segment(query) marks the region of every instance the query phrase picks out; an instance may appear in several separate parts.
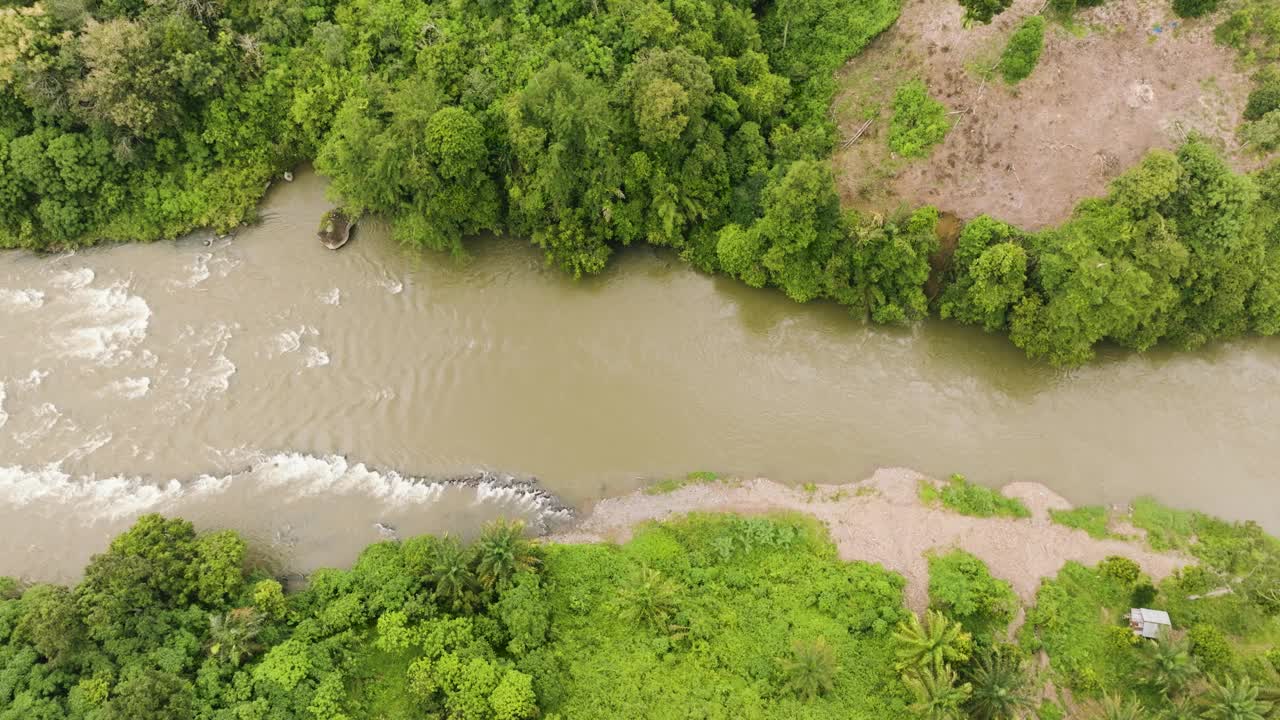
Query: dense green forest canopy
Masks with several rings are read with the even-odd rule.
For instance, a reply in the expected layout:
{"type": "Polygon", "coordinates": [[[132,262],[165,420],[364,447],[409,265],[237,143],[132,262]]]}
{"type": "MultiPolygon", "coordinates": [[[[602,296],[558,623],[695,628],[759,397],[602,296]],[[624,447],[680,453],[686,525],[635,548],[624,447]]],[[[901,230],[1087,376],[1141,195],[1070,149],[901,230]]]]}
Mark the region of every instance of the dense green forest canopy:
{"type": "MultiPolygon", "coordinates": [[[[1029,355],[1067,366],[1086,362],[1102,342],[1143,350],[1162,340],[1188,348],[1222,337],[1280,330],[1280,170],[1235,174],[1206,142],[1193,138],[1175,155],[1158,152],[1117,181],[1109,197],[1085,202],[1063,226],[1031,234],[984,217],[969,223],[949,264],[940,264],[935,209],[882,217],[843,210],[829,161],[835,134],[828,115],[838,67],[895,20],[897,0],[775,0],[523,0],[511,4],[366,0],[48,0],[32,4],[0,0],[0,247],[50,248],[108,240],[155,240],[205,225],[225,230],[249,218],[270,179],[305,159],[332,180],[331,193],[350,213],[387,216],[400,242],[463,256],[465,237],[484,232],[506,233],[541,246],[549,262],[575,275],[601,271],[618,247],[639,242],[670,248],[699,269],[778,289],[796,301],[831,300],[879,323],[911,322],[931,312],[1009,334],[1029,355]],[[946,291],[926,295],[931,273],[946,291]]],[[[891,135],[905,152],[924,154],[946,134],[947,111],[917,82],[904,86],[891,135]]],[[[1250,100],[1259,113],[1269,101],[1265,93],[1250,100]]]]}
{"type": "Polygon", "coordinates": [[[318,570],[297,592],[285,592],[233,531],[197,534],[187,521],[146,515],[93,559],[75,587],[0,581],[0,720],[424,720],[480,720],[662,718],[1002,719],[1092,717],[1096,702],[1147,708],[1125,717],[1150,718],[1181,707],[1184,717],[1268,718],[1280,676],[1280,543],[1251,524],[1232,524],[1142,501],[1128,520],[1147,531],[1152,545],[1189,552],[1200,562],[1154,586],[1133,561],[1113,556],[1094,569],[1072,564],[1044,583],[1021,631],[1009,636],[1022,605],[1007,581],[992,576],[979,557],[941,548],[928,556],[928,612],[918,617],[903,606],[904,578],[875,564],[839,561],[822,525],[796,515],[765,518],[709,515],[643,526],[626,545],[536,545],[522,537],[519,525],[492,524],[469,546],[449,537],[422,537],[368,546],[350,570],[318,570]],[[1169,608],[1177,633],[1157,643],[1135,639],[1122,615],[1132,605],[1169,608]],[[1215,715],[1230,701],[1258,715],[1215,715]]]}

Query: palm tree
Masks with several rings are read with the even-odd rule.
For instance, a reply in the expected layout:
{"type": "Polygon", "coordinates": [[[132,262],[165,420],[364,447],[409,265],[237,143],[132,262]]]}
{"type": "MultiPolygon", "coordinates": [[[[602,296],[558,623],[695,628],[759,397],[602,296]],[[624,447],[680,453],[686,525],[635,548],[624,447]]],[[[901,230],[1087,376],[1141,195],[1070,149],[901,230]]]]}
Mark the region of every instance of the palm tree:
{"type": "Polygon", "coordinates": [[[253,607],[236,608],[225,614],[210,615],[210,623],[208,651],[211,656],[227,658],[234,665],[239,665],[241,661],[250,656],[261,648],[256,642],[256,638],[261,628],[261,617],[253,607]]]}
{"type": "Polygon", "coordinates": [[[937,667],[928,666],[909,671],[902,679],[916,700],[908,708],[921,720],[960,720],[965,717],[960,708],[971,697],[972,689],[970,683],[956,684],[957,678],[956,673],[948,666],[937,667]]]}
{"type": "Polygon", "coordinates": [[[473,547],[477,560],[476,573],[481,584],[488,590],[504,587],[518,572],[534,568],[540,562],[535,545],[523,537],[524,523],[519,521],[509,523],[503,520],[499,520],[486,526],[473,547]]]}
{"type": "Polygon", "coordinates": [[[1144,720],[1149,717],[1141,703],[1132,697],[1124,697],[1113,695],[1105,695],[1100,702],[1094,705],[1089,716],[1090,720],[1144,720]]]}
{"type": "Polygon", "coordinates": [[[899,645],[896,651],[898,670],[931,667],[936,669],[953,662],[963,662],[968,659],[971,639],[959,624],[948,619],[940,612],[929,610],[927,614],[927,623],[922,624],[918,616],[911,613],[906,621],[900,623],[894,635],[899,645]]]}
{"type": "Polygon", "coordinates": [[[972,696],[966,706],[973,720],[1011,720],[1017,717],[1021,711],[1034,706],[1034,701],[1028,692],[1028,680],[1020,657],[990,651],[981,658],[969,678],[972,689],[972,696]]]}
{"type": "Polygon", "coordinates": [[[811,641],[798,640],[793,643],[791,657],[782,660],[780,664],[784,680],[783,687],[806,701],[830,691],[834,687],[836,674],[840,671],[833,648],[821,636],[811,641]]]}
{"type": "Polygon", "coordinates": [[[621,604],[619,615],[625,622],[641,624],[656,630],[667,630],[671,628],[670,622],[677,610],[676,600],[679,589],[676,583],[654,568],[643,568],[637,580],[619,590],[619,599],[621,604]]]}
{"type": "Polygon", "coordinates": [[[1181,697],[1172,701],[1169,707],[1165,708],[1157,717],[1161,720],[1200,720],[1201,716],[1199,708],[1191,697],[1181,697]]]}
{"type": "Polygon", "coordinates": [[[1147,683],[1168,696],[1175,696],[1183,692],[1199,673],[1198,669],[1190,652],[1189,642],[1185,639],[1175,639],[1167,630],[1160,633],[1155,642],[1145,644],[1143,651],[1143,662],[1147,683]]]}
{"type": "Polygon", "coordinates": [[[434,547],[430,568],[430,577],[435,586],[434,597],[441,606],[454,612],[464,613],[470,610],[475,602],[475,578],[471,568],[471,555],[456,538],[446,534],[434,547]]]}
{"type": "Polygon", "coordinates": [[[1235,679],[1226,676],[1221,682],[1215,681],[1210,683],[1205,700],[1205,709],[1202,716],[1207,720],[1266,720],[1273,708],[1273,703],[1259,698],[1260,687],[1246,677],[1235,679]]]}

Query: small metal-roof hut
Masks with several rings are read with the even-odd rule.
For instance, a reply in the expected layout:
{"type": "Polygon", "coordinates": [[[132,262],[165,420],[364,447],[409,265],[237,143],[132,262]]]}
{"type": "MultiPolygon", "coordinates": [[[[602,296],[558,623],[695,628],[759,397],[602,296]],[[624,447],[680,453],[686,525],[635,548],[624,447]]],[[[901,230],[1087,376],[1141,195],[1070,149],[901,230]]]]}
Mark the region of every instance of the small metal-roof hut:
{"type": "Polygon", "coordinates": [[[1152,639],[1158,638],[1161,632],[1173,629],[1170,618],[1166,611],[1143,608],[1132,608],[1128,616],[1130,626],[1134,633],[1142,637],[1152,639]]]}

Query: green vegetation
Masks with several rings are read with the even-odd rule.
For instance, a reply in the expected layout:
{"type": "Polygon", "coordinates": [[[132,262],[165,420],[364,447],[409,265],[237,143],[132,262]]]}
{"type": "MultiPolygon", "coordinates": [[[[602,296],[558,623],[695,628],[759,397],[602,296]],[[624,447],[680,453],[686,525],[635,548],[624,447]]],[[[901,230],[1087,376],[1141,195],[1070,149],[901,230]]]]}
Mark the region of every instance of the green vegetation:
{"type": "Polygon", "coordinates": [[[933,145],[942,142],[951,126],[945,106],[930,96],[923,80],[914,80],[900,86],[896,91],[893,102],[893,113],[889,133],[889,146],[894,153],[909,158],[926,156],[933,145]]]}
{"type": "Polygon", "coordinates": [[[1093,538],[1100,539],[1111,537],[1108,527],[1108,512],[1103,506],[1083,506],[1069,510],[1050,510],[1049,513],[1052,521],[1065,526],[1083,530],[1093,538]]]}
{"type": "Polygon", "coordinates": [[[964,21],[967,25],[975,21],[984,24],[989,24],[995,16],[1005,11],[1012,4],[1012,0],[958,0],[965,10],[964,21]]]}
{"type": "Polygon", "coordinates": [[[712,483],[721,480],[720,474],[708,471],[696,471],[688,473],[684,478],[663,478],[645,487],[644,492],[651,495],[665,494],[673,492],[691,484],[704,483],[712,483]]]}
{"type": "Polygon", "coordinates": [[[1194,18],[1201,17],[1215,11],[1219,4],[1220,0],[1172,0],[1172,8],[1177,15],[1184,18],[1194,18]]]}
{"type": "Polygon", "coordinates": [[[1252,177],[1235,174],[1206,142],[1193,138],[1175,154],[1155,150],[1137,167],[1113,181],[1108,197],[1083,201],[1067,223],[1040,233],[1027,233],[984,216],[968,224],[961,234],[950,271],[951,282],[940,299],[940,314],[995,331],[1008,331],[1014,343],[1032,357],[1044,358],[1056,365],[1078,365],[1093,358],[1097,344],[1107,342],[1142,351],[1162,340],[1183,348],[1196,348],[1214,339],[1252,332],[1271,335],[1280,329],[1280,174],[1275,167],[1252,177]]]}
{"type": "Polygon", "coordinates": [[[1244,63],[1258,68],[1254,76],[1254,89],[1249,95],[1243,117],[1245,122],[1240,129],[1240,138],[1245,147],[1259,153],[1268,153],[1280,147],[1280,6],[1266,0],[1240,0],[1231,15],[1215,29],[1215,37],[1218,42],[1236,49],[1244,63]]]}
{"type": "Polygon", "coordinates": [[[1041,702],[1040,717],[1078,717],[1091,703],[1212,719],[1243,708],[1269,718],[1280,656],[1280,609],[1266,593],[1280,578],[1274,559],[1276,540],[1249,526],[1142,505],[1144,521],[1205,561],[1161,582],[1154,606],[1170,609],[1175,633],[1154,642],[1136,639],[1120,617],[1150,587],[1135,562],[1113,556],[1093,570],[1073,563],[1042,585],[1017,647],[1001,641],[1019,605],[1007,582],[992,577],[980,559],[956,550],[929,560],[929,611],[922,618],[904,610],[902,578],[874,564],[841,562],[819,524],[795,517],[692,516],[677,522],[641,526],[627,545],[535,545],[523,538],[519,525],[494,524],[466,547],[453,538],[422,537],[368,546],[350,570],[319,570],[295,593],[250,566],[244,541],[229,531],[197,535],[188,522],[147,515],[92,560],[75,588],[0,580],[0,720],[163,720],[404,719],[496,720],[644,717],[964,718],[1002,720],[1026,717],[1050,680],[1074,694],[1066,707],[1041,702]],[[1048,652],[1048,676],[1030,672],[1029,651],[1048,652]],[[1233,592],[1192,599],[1223,581],[1233,592]]]}
{"type": "Polygon", "coordinates": [[[1008,582],[994,578],[980,559],[964,551],[955,550],[948,553],[929,556],[929,598],[931,607],[954,619],[979,643],[989,644],[1004,633],[1017,611],[1019,602],[1008,582]]]}
{"type": "Polygon", "coordinates": [[[1030,511],[1019,499],[1006,497],[998,491],[983,486],[970,483],[963,475],[953,474],[948,481],[939,487],[932,482],[921,480],[919,487],[919,494],[923,503],[930,505],[941,505],[957,513],[980,517],[990,517],[997,516],[1017,518],[1030,517],[1030,511]]]}
{"type": "Polygon", "coordinates": [[[1013,85],[1029,76],[1037,64],[1043,49],[1045,22],[1041,15],[1034,15],[1025,19],[1012,34],[1000,60],[999,68],[1006,82],[1013,85]]]}

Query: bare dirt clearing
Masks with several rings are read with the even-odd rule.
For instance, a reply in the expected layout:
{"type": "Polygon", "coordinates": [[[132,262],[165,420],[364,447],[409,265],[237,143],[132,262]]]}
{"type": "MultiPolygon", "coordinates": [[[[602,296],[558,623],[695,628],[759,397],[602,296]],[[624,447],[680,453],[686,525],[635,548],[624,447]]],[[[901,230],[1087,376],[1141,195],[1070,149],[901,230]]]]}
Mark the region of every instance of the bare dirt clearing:
{"type": "Polygon", "coordinates": [[[556,543],[625,541],[639,522],[666,519],[693,512],[734,512],[752,514],[785,511],[808,513],[826,524],[842,559],[876,562],[907,577],[907,604],[917,611],[927,606],[928,551],[961,548],[983,559],[994,576],[1009,581],[1024,603],[1032,603],[1041,578],[1054,576],[1069,559],[1093,565],[1111,555],[1131,557],[1157,582],[1188,562],[1179,555],[1153,552],[1139,542],[1114,539],[1097,540],[1080,531],[1050,522],[1048,510],[1071,508],[1068,502],[1043,486],[1033,483],[1012,483],[1002,492],[1022,500],[1033,514],[1030,519],[978,518],[926,506],[920,500],[916,485],[922,476],[912,470],[894,468],[878,470],[873,477],[861,483],[837,486],[819,485],[811,492],[762,479],[734,483],[718,482],[690,485],[666,494],[637,493],[599,501],[588,516],[570,530],[547,538],[556,543]]]}
{"type": "MultiPolygon", "coordinates": [[[[960,5],[953,0],[908,0],[898,23],[843,69],[833,112],[846,141],[873,119],[859,140],[837,150],[834,160],[845,202],[856,208],[879,211],[930,204],[968,219],[984,212],[1032,230],[1063,221],[1082,198],[1103,194],[1109,181],[1155,147],[1174,148],[1193,130],[1215,139],[1232,154],[1239,145],[1234,135],[1250,88],[1247,74],[1236,67],[1236,51],[1216,45],[1212,36],[1217,17],[1179,22],[1166,0],[1109,0],[1103,6],[1077,12],[1070,28],[1052,19],[1046,29],[1044,51],[1032,76],[1011,87],[992,69],[1017,23],[1043,9],[1044,0],[1018,0],[989,26],[962,27],[960,5]],[[953,129],[928,158],[908,161],[890,155],[886,141],[893,91],[900,83],[916,77],[924,78],[932,94],[952,111],[953,129]]],[[[1253,166],[1247,158],[1231,156],[1238,168],[1253,166]]]]}

